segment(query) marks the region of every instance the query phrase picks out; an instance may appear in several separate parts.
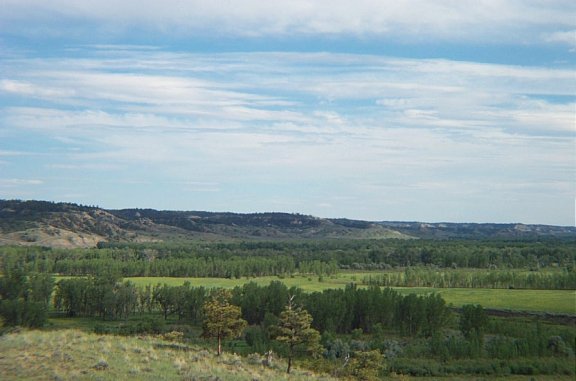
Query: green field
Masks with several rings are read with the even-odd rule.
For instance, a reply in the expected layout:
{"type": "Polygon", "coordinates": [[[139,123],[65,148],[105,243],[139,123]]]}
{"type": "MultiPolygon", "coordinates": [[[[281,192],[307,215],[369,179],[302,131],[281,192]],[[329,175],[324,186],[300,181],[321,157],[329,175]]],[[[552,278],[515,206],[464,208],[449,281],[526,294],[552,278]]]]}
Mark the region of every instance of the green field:
{"type": "MultiPolygon", "coordinates": [[[[503,289],[448,288],[420,288],[394,288],[402,293],[412,293],[423,294],[435,292],[440,294],[448,303],[456,307],[468,304],[480,304],[486,308],[517,311],[541,312],[576,315],[576,290],[537,290],[503,289]]],[[[272,276],[253,278],[232,279],[214,278],[190,278],[148,277],[126,278],[139,286],[152,284],[165,283],[171,286],[180,285],[187,281],[193,286],[232,288],[252,281],[264,286],[275,280],[283,282],[289,287],[296,286],[308,292],[320,291],[332,288],[341,288],[353,281],[360,281],[367,273],[362,273],[345,273],[332,277],[325,277],[321,280],[317,277],[298,276],[283,278],[272,276]]]]}
{"type": "Polygon", "coordinates": [[[480,304],[486,308],[516,311],[539,312],[543,312],[576,315],[576,291],[568,290],[520,290],[498,289],[481,289],[459,288],[445,289],[437,288],[395,288],[406,293],[410,292],[423,293],[435,292],[441,295],[446,301],[458,307],[467,304],[480,304]]]}

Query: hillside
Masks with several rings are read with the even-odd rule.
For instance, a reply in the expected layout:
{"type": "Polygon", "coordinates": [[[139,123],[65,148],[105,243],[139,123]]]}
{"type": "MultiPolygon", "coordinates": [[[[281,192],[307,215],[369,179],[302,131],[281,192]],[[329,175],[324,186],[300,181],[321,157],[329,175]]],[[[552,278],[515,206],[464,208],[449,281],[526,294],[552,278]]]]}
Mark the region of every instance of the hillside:
{"type": "Polygon", "coordinates": [[[147,336],[132,337],[102,336],[86,333],[76,330],[60,330],[58,331],[24,331],[5,335],[0,342],[0,378],[6,381],[15,380],[189,380],[206,381],[301,380],[334,380],[334,378],[296,369],[288,376],[285,372],[285,362],[279,359],[273,362],[271,367],[263,367],[261,356],[242,357],[225,352],[219,357],[213,353],[199,347],[167,341],[157,337],[147,336]]]}
{"type": "Polygon", "coordinates": [[[108,210],[96,207],[65,203],[39,201],[0,200],[0,245],[37,245],[66,248],[81,247],[94,247],[99,242],[149,242],[171,240],[225,240],[236,239],[279,240],[302,239],[328,239],[441,238],[501,238],[506,239],[552,237],[576,237],[576,228],[539,225],[505,224],[476,224],[397,222],[376,222],[342,219],[328,219],[298,214],[280,213],[259,213],[245,214],[196,211],[161,211],[150,209],[134,209],[108,210]]]}
{"type": "Polygon", "coordinates": [[[5,201],[0,201],[0,243],[6,245],[40,245],[54,247],[94,247],[99,241],[115,242],[143,242],[173,240],[196,240],[265,239],[263,240],[355,238],[411,238],[411,237],[376,223],[359,221],[322,219],[298,214],[278,213],[239,214],[233,213],[216,213],[197,211],[159,211],[151,209],[134,209],[112,210],[66,203],[55,203],[40,201],[5,201]]]}
{"type": "Polygon", "coordinates": [[[576,238],[576,227],[564,226],[542,225],[535,225],[516,223],[503,224],[501,223],[433,223],[411,222],[378,222],[381,226],[398,231],[404,234],[420,238],[443,239],[526,239],[553,238],[576,238]]]}

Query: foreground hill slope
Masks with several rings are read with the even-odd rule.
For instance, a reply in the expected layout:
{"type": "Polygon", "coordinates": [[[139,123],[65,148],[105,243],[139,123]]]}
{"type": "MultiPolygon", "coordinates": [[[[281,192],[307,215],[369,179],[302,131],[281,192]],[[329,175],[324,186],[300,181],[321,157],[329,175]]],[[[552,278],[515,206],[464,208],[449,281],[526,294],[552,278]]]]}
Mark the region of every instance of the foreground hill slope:
{"type": "Polygon", "coordinates": [[[416,222],[376,222],[342,219],[328,219],[298,214],[280,213],[260,213],[246,214],[193,211],[161,211],[150,209],[134,209],[108,210],[92,206],[84,206],[75,204],[38,201],[0,200],[0,245],[37,245],[66,248],[83,247],[94,247],[99,242],[148,242],[170,240],[210,240],[249,239],[272,240],[307,239],[323,239],[440,238],[495,238],[576,237],[576,228],[539,225],[497,224],[420,223],[416,222]]]}
{"type": "Polygon", "coordinates": [[[224,352],[220,357],[202,348],[163,340],[157,337],[146,336],[132,337],[102,336],[86,333],[76,330],[61,330],[57,331],[25,331],[4,335],[0,341],[0,379],[7,381],[12,380],[182,380],[228,381],[283,380],[303,381],[308,380],[334,380],[334,378],[296,369],[289,375],[285,374],[285,363],[277,358],[270,367],[262,365],[262,359],[256,355],[246,358],[224,352]]]}

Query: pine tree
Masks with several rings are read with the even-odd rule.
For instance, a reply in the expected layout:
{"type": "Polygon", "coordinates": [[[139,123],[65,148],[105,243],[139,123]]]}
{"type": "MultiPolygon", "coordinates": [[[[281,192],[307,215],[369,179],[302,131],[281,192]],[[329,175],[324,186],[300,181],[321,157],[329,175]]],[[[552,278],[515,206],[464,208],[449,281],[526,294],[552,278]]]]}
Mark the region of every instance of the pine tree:
{"type": "Polygon", "coordinates": [[[217,338],[218,345],[217,352],[219,356],[222,352],[222,340],[229,337],[236,337],[240,335],[248,323],[241,318],[241,308],[230,303],[231,295],[230,291],[222,289],[218,289],[213,294],[203,305],[204,322],[203,323],[203,337],[210,338],[217,338]]]}
{"type": "Polygon", "coordinates": [[[293,305],[293,297],[291,297],[288,304],[280,314],[278,325],[272,330],[276,340],[286,345],[288,350],[288,362],[287,373],[291,373],[292,361],[295,355],[300,352],[305,352],[314,355],[320,352],[321,348],[320,343],[320,336],[319,332],[311,327],[312,317],[308,312],[301,307],[293,305]]]}

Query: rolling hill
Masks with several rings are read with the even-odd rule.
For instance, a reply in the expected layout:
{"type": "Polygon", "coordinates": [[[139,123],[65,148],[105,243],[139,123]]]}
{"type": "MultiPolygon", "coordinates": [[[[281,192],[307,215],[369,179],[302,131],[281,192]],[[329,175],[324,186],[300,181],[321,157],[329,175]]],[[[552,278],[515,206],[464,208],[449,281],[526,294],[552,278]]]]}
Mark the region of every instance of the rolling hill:
{"type": "Polygon", "coordinates": [[[110,210],[92,206],[41,201],[0,200],[0,245],[36,245],[67,248],[80,247],[94,247],[99,242],[149,242],[171,240],[246,240],[250,239],[265,240],[316,239],[381,239],[396,238],[400,239],[421,238],[443,239],[456,238],[498,238],[507,239],[553,237],[576,238],[576,228],[541,225],[503,224],[426,223],[414,222],[376,222],[345,219],[330,219],[290,213],[255,213],[247,214],[194,211],[162,211],[151,209],[132,209],[110,210]]]}

